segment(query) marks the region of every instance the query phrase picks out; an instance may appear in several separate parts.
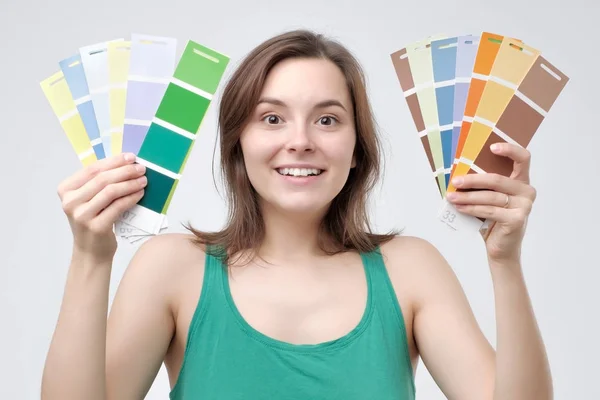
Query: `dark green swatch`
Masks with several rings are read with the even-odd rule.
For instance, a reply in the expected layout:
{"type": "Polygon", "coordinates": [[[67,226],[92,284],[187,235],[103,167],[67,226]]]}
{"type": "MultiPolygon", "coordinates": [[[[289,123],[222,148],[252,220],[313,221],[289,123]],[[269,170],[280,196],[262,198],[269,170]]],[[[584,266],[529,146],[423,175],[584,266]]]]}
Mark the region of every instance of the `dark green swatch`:
{"type": "Polygon", "coordinates": [[[175,84],[170,83],[156,112],[156,118],[160,119],[187,131],[194,134],[198,131],[202,121],[210,104],[210,100],[192,92],[175,84]]]}
{"type": "Polygon", "coordinates": [[[188,41],[180,60],[174,73],[175,78],[211,94],[215,93],[221,80],[229,61],[228,57],[193,41],[188,41]]]}
{"type": "Polygon", "coordinates": [[[143,197],[137,204],[158,213],[162,213],[162,210],[168,198],[172,188],[176,181],[172,178],[162,174],[149,168],[146,168],[145,176],[146,176],[148,180],[143,197]]]}
{"type": "Polygon", "coordinates": [[[150,127],[138,155],[142,159],[150,162],[175,173],[180,173],[181,168],[189,149],[193,141],[186,137],[172,131],[160,125],[154,123],[150,127]]]}

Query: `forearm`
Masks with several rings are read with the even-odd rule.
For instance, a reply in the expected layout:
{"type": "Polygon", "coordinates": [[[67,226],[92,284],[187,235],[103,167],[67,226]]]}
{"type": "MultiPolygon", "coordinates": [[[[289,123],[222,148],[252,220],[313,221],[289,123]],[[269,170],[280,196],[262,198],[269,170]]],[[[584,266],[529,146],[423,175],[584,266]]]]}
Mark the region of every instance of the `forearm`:
{"type": "Polygon", "coordinates": [[[545,349],[536,321],[522,272],[521,265],[517,263],[502,265],[492,262],[491,267],[495,296],[497,332],[496,372],[494,400],[549,400],[553,398],[551,376],[545,349]]]}
{"type": "Polygon", "coordinates": [[[68,273],[64,295],[57,324],[46,361],[42,381],[42,400],[67,399],[105,400],[105,362],[106,326],[111,266],[111,261],[101,261],[89,259],[85,256],[74,254],[68,273]]]}

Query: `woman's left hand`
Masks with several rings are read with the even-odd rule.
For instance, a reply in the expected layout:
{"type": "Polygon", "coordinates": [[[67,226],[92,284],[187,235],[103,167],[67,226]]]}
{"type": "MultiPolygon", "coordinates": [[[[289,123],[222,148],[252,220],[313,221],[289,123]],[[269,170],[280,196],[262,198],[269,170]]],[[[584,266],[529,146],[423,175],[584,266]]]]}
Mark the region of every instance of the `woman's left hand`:
{"type": "Polygon", "coordinates": [[[520,262],[521,247],[529,215],[536,197],[536,190],[529,184],[530,152],[526,149],[512,143],[497,143],[497,147],[492,146],[492,152],[498,155],[508,157],[513,160],[513,173],[508,177],[492,173],[468,174],[458,178],[457,182],[452,182],[459,191],[448,193],[448,199],[459,212],[490,220],[490,225],[487,231],[483,232],[489,259],[496,262],[505,263],[520,262]],[[460,190],[481,189],[470,191],[460,190]]]}

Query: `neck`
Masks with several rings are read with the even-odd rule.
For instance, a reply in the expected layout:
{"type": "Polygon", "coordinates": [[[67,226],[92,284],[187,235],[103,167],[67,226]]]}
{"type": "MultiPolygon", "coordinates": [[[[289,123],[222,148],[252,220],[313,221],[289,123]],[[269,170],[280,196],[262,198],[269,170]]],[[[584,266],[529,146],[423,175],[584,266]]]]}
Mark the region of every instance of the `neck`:
{"type": "Polygon", "coordinates": [[[263,208],[263,218],[265,226],[265,237],[259,251],[259,255],[268,261],[273,260],[289,262],[307,260],[305,259],[321,256],[323,253],[318,244],[318,236],[323,213],[313,213],[309,215],[303,214],[291,215],[272,208],[263,208]]]}

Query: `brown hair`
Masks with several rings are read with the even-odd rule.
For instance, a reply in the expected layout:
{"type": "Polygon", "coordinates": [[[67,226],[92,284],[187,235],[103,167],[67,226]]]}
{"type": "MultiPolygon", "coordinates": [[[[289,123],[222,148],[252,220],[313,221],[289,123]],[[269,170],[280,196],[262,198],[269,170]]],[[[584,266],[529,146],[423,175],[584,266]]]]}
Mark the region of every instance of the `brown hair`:
{"type": "Polygon", "coordinates": [[[263,86],[269,72],[278,62],[291,57],[306,58],[321,58],[329,60],[339,67],[346,79],[354,111],[354,120],[357,137],[355,150],[356,166],[351,170],[346,184],[333,201],[321,224],[319,244],[323,251],[330,254],[351,250],[363,252],[371,251],[381,244],[392,239],[396,233],[380,234],[372,233],[366,208],[369,194],[380,176],[380,145],[373,116],[368,99],[364,74],[358,62],[348,50],[336,41],[306,30],[294,30],[273,37],[259,45],[247,55],[224,88],[219,110],[221,165],[229,205],[228,220],[224,229],[217,232],[204,232],[188,227],[195,236],[195,243],[220,248],[215,254],[222,256],[226,265],[230,256],[247,250],[256,251],[264,236],[264,226],[256,192],[253,188],[246,172],[239,138],[259,100],[263,86]]]}

